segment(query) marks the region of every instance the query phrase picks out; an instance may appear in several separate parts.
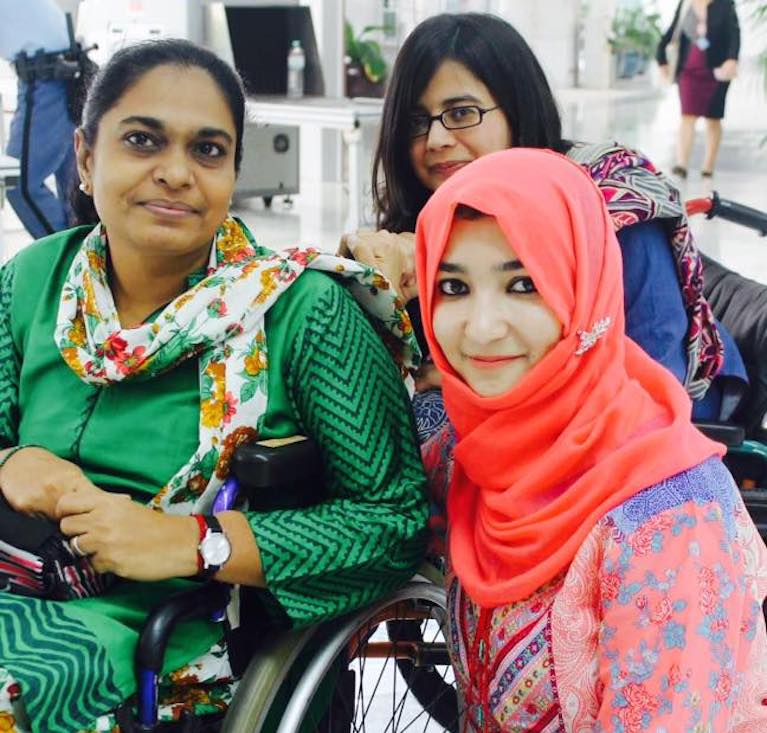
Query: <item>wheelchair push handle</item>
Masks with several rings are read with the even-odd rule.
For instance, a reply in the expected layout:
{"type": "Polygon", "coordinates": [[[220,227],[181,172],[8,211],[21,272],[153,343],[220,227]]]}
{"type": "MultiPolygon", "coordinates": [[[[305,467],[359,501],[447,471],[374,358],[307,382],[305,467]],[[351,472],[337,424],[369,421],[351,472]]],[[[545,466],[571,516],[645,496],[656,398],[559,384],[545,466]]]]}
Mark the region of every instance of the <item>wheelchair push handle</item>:
{"type": "Polygon", "coordinates": [[[166,648],[172,633],[179,623],[188,620],[207,617],[227,605],[229,598],[229,587],[216,582],[208,582],[190,590],[182,591],[165,600],[152,610],[142,628],[137,645],[135,658],[138,693],[137,710],[138,725],[134,729],[143,732],[155,731],[158,712],[158,689],[166,648]]]}
{"type": "Polygon", "coordinates": [[[229,587],[218,582],[208,582],[190,590],[182,591],[165,600],[150,613],[142,629],[136,650],[136,662],[141,667],[159,673],[163,665],[164,653],[172,630],[179,622],[209,616],[219,609],[227,605],[229,598],[229,587]]]}
{"type": "Polygon", "coordinates": [[[767,213],[751,207],[720,197],[717,192],[713,192],[710,198],[692,199],[685,204],[688,215],[703,214],[709,219],[717,217],[757,231],[762,236],[767,236],[767,213]]]}
{"type": "MultiPolygon", "coordinates": [[[[252,511],[261,511],[307,506],[322,500],[318,477],[322,474],[322,461],[319,447],[315,441],[304,436],[295,436],[290,438],[263,441],[242,445],[236,450],[232,460],[231,473],[215,500],[212,511],[219,512],[233,508],[240,494],[246,498],[252,511]]],[[[126,733],[152,733],[157,730],[159,680],[169,639],[179,623],[187,620],[210,617],[220,619],[229,601],[230,591],[229,586],[216,582],[208,582],[172,596],[153,609],[142,627],[136,650],[135,667],[138,691],[137,700],[137,720],[121,723],[126,733]]]]}

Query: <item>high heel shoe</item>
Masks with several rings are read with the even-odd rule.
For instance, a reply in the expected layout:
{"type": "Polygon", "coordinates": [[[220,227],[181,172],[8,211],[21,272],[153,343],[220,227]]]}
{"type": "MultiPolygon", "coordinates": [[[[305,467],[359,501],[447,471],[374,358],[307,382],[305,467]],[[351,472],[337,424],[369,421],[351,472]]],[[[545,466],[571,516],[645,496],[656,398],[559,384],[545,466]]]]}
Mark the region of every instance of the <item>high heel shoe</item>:
{"type": "Polygon", "coordinates": [[[679,178],[686,179],[688,173],[686,168],[680,165],[674,165],[671,170],[671,173],[679,178]]]}

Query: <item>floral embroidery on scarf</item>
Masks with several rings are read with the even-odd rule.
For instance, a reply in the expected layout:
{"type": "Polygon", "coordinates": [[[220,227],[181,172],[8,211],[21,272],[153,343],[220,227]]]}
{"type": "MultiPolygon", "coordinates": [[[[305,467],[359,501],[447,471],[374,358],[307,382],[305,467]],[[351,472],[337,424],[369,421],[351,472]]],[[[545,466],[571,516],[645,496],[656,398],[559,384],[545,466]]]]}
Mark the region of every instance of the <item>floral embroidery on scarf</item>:
{"type": "Polygon", "coordinates": [[[280,254],[258,246],[245,225],[231,217],[220,226],[213,241],[206,276],[166,306],[153,321],[128,329],[122,329],[108,282],[107,265],[108,237],[100,224],[88,235],[73,262],[62,292],[55,336],[62,357],[79,378],[91,384],[108,385],[131,379],[147,379],[170,369],[187,358],[200,359],[200,399],[199,448],[152,500],[153,507],[178,514],[208,510],[228,473],[231,455],[239,444],[255,439],[259,417],[266,411],[268,361],[264,315],[284,291],[308,268],[339,275],[383,336],[407,381],[419,355],[406,310],[389,283],[375,269],[310,249],[290,249],[280,254]]]}
{"type": "Polygon", "coordinates": [[[719,460],[713,458],[688,471],[654,485],[601,518],[584,542],[562,580],[544,587],[522,602],[485,610],[472,603],[453,574],[448,576],[448,612],[451,652],[458,682],[469,707],[466,731],[496,732],[539,730],[569,733],[648,733],[654,730],[703,732],[711,730],[755,732],[767,729],[767,650],[761,601],[767,591],[767,551],[719,460]],[[556,721],[543,717],[553,704],[559,709],[556,721]],[[514,686],[519,680],[524,686],[521,694],[514,686]],[[486,640],[484,657],[478,641],[486,640]],[[548,652],[539,649],[545,640],[548,652]],[[550,667],[543,664],[550,653],[550,667]]]}

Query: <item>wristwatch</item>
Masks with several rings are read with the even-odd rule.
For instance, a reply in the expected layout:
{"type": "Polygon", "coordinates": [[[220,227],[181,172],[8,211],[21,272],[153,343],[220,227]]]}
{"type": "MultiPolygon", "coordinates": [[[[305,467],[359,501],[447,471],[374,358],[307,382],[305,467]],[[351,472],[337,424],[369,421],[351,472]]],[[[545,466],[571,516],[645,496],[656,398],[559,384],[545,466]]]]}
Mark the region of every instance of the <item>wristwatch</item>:
{"type": "Polygon", "coordinates": [[[227,536],[224,532],[219,521],[215,516],[195,514],[194,517],[198,523],[199,531],[199,543],[197,548],[198,556],[198,577],[205,579],[212,577],[228,560],[231,555],[231,545],[227,536]]]}

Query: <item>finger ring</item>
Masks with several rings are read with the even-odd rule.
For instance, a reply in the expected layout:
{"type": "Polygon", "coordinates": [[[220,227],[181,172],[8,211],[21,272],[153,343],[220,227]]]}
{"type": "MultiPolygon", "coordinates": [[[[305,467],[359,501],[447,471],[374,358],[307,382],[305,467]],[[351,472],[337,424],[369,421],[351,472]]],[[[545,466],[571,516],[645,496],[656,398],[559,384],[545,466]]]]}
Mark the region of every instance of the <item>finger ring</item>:
{"type": "Polygon", "coordinates": [[[83,557],[87,555],[79,546],[79,536],[73,536],[69,541],[69,545],[72,551],[76,556],[83,557]]]}

